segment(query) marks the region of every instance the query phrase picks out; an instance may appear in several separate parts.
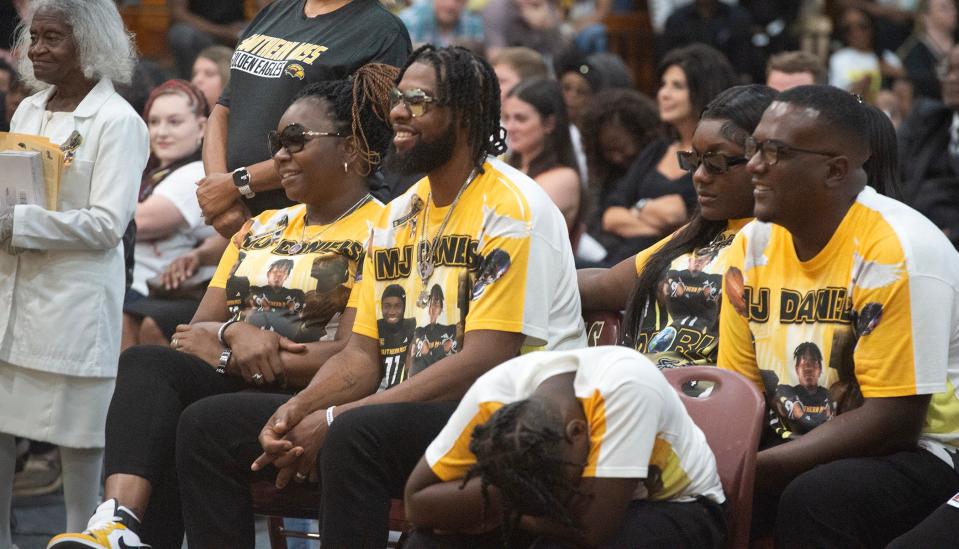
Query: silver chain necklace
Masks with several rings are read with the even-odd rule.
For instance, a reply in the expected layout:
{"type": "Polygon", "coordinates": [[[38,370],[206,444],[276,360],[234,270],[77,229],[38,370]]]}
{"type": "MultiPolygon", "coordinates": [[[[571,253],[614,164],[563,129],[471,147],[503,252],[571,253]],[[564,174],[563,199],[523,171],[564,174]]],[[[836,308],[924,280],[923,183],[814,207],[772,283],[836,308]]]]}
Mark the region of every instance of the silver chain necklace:
{"type": "Polygon", "coordinates": [[[429,303],[429,292],[428,283],[435,269],[433,255],[455,207],[466,189],[476,176],[477,171],[474,167],[455,196],[437,232],[432,241],[428,240],[429,209],[431,202],[431,190],[428,194],[424,211],[424,217],[417,252],[417,271],[421,279],[422,287],[416,303],[419,308],[426,308],[429,303]]]}

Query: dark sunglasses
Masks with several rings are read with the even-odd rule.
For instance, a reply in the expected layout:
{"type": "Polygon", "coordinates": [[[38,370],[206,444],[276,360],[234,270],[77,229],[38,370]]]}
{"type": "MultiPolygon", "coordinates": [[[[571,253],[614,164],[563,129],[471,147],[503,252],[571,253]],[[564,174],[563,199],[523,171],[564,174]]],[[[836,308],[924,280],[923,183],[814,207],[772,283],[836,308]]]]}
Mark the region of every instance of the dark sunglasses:
{"type": "Polygon", "coordinates": [[[270,155],[273,156],[277,154],[281,148],[285,148],[289,153],[297,153],[303,150],[306,143],[311,139],[315,137],[347,137],[346,134],[335,132],[319,132],[308,130],[302,125],[296,123],[292,123],[279,132],[272,130],[268,133],[270,155]]]}
{"type": "Polygon", "coordinates": [[[791,146],[775,141],[770,140],[762,141],[757,141],[751,136],[746,139],[744,150],[747,158],[751,158],[758,153],[762,155],[763,161],[768,165],[774,165],[781,159],[795,152],[833,157],[838,155],[828,152],[803,149],[791,146]]]}
{"type": "Polygon", "coordinates": [[[696,171],[700,165],[704,165],[706,171],[712,175],[720,175],[725,173],[733,166],[746,163],[749,159],[739,156],[729,156],[716,152],[708,152],[703,154],[699,154],[693,151],[678,151],[677,155],[680,167],[684,170],[692,173],[696,171]]]}
{"type": "Polygon", "coordinates": [[[403,103],[411,117],[415,118],[424,115],[427,111],[427,105],[436,101],[436,98],[431,96],[421,89],[413,89],[403,92],[394,87],[390,92],[390,109],[395,108],[398,104],[403,103]]]}

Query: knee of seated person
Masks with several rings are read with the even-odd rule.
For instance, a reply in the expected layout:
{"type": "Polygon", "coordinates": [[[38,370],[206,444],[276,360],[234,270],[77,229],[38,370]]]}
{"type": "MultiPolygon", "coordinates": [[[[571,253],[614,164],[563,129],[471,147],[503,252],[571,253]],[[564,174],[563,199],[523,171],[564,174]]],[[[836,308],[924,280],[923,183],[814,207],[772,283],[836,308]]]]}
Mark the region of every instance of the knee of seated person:
{"type": "Polygon", "coordinates": [[[169,347],[156,345],[139,345],[130,348],[122,352],[119,359],[119,365],[118,376],[124,372],[128,373],[135,370],[145,369],[151,372],[155,372],[159,369],[163,369],[162,366],[174,362],[177,352],[169,347]]]}
{"type": "Polygon", "coordinates": [[[177,448],[184,448],[188,452],[194,452],[198,446],[195,442],[208,439],[207,423],[221,417],[215,411],[216,407],[211,398],[202,399],[187,406],[180,414],[177,429],[177,448]]]}

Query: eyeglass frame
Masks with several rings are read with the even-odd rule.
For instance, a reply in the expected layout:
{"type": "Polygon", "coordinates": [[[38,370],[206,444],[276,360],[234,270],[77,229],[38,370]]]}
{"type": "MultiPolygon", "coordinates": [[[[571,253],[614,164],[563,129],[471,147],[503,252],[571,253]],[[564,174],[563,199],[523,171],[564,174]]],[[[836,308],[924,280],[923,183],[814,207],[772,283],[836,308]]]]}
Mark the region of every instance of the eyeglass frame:
{"type": "Polygon", "coordinates": [[[301,124],[295,122],[288,125],[278,132],[275,130],[268,131],[268,147],[271,157],[275,156],[281,149],[286,149],[288,153],[293,154],[301,152],[306,145],[312,138],[319,137],[332,137],[345,138],[349,135],[338,132],[320,132],[309,130],[301,124]],[[303,138],[303,142],[294,150],[289,146],[283,143],[283,139],[282,135],[291,128],[302,128],[299,135],[303,138]]]}
{"type": "Polygon", "coordinates": [[[712,151],[700,154],[693,151],[677,151],[677,158],[680,168],[692,174],[698,169],[700,165],[704,165],[707,172],[712,175],[721,175],[727,173],[729,169],[737,165],[746,164],[749,159],[744,156],[735,156],[727,155],[717,151],[712,151]],[[704,161],[707,157],[712,158],[722,158],[724,166],[718,168],[710,165],[704,161]],[[696,158],[698,158],[694,165],[689,163],[696,158]],[[689,167],[683,165],[688,163],[689,167]]]}
{"type": "Polygon", "coordinates": [[[757,154],[761,154],[763,162],[767,165],[771,166],[776,164],[781,160],[780,155],[785,151],[787,158],[790,152],[797,152],[832,157],[841,156],[836,153],[799,148],[794,146],[783,143],[777,140],[769,139],[762,141],[758,141],[750,135],[745,140],[744,151],[747,159],[750,159],[757,154]],[[767,156],[766,146],[771,143],[775,145],[774,156],[772,160],[767,156]],[[752,152],[749,151],[752,147],[752,152]]]}
{"type": "Polygon", "coordinates": [[[427,105],[438,102],[437,98],[418,88],[411,89],[404,92],[396,88],[392,88],[389,93],[390,107],[392,109],[402,103],[412,119],[425,115],[428,111],[427,105]],[[418,113],[414,112],[414,106],[417,110],[422,107],[422,112],[418,113]],[[419,103],[412,103],[411,100],[419,101],[419,103]]]}

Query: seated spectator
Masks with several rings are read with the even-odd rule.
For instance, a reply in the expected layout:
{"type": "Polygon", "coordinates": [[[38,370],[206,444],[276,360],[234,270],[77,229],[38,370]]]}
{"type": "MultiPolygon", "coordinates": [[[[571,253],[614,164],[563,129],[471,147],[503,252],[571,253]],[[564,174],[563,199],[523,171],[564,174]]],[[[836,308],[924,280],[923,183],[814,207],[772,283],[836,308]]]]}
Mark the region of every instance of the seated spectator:
{"type": "Polygon", "coordinates": [[[726,526],[721,505],[725,499],[711,448],[672,387],[648,359],[630,349],[611,346],[565,351],[541,352],[519,357],[500,365],[477,380],[414,469],[406,485],[406,514],[416,529],[406,547],[539,547],[550,546],[605,547],[678,547],[719,548],[724,546],[726,526]]]}
{"type": "MultiPolygon", "coordinates": [[[[573,33],[573,44],[576,50],[585,54],[603,53],[607,51],[608,39],[604,19],[613,13],[615,8],[624,8],[623,11],[627,11],[623,6],[616,6],[616,0],[573,0],[567,12],[568,31],[573,33]]],[[[625,4],[631,4],[631,0],[627,0],[625,4]]],[[[628,11],[632,10],[632,6],[628,6],[628,11]]]]}
{"type": "Polygon", "coordinates": [[[200,151],[208,113],[208,106],[200,90],[183,80],[170,80],[155,88],[147,101],[144,114],[150,136],[151,158],[144,174],[135,216],[136,229],[135,260],[132,285],[127,291],[124,301],[123,338],[121,350],[140,344],[167,344],[178,324],[189,323],[200,299],[149,297],[148,281],[160,275],[173,260],[190,252],[215,232],[204,223],[196,197],[196,184],[204,175],[200,151]]]}
{"type": "Polygon", "coordinates": [[[482,17],[466,9],[467,0],[422,0],[403,10],[399,15],[406,26],[414,48],[427,43],[442,47],[453,45],[460,45],[482,53],[484,38],[482,17]]]}
{"type": "Polygon", "coordinates": [[[755,53],[751,43],[752,19],[749,12],[735,5],[731,5],[715,0],[697,0],[675,10],[666,21],[661,38],[661,51],[667,53],[675,49],[695,43],[706,44],[724,52],[738,75],[752,75],[755,53]]]}
{"type": "Polygon", "coordinates": [[[557,56],[565,49],[566,43],[560,29],[563,19],[555,0],[489,0],[483,9],[483,13],[486,53],[493,58],[500,49],[508,47],[529,47],[542,55],[551,66],[557,56]]]}
{"type": "Polygon", "coordinates": [[[225,46],[214,45],[203,49],[198,55],[194,63],[192,72],[191,83],[203,92],[208,104],[212,106],[216,104],[220,96],[229,83],[230,77],[230,62],[234,51],[225,46]]]}
{"type": "Polygon", "coordinates": [[[959,113],[959,46],[954,46],[940,66],[942,102],[921,98],[899,130],[899,139],[903,200],[931,218],[939,227],[948,232],[950,240],[959,248],[959,113]]]}
{"type": "Polygon", "coordinates": [[[521,47],[510,47],[501,49],[490,57],[490,62],[495,72],[499,83],[501,102],[505,101],[506,94],[521,81],[535,79],[546,79],[550,77],[550,70],[541,54],[529,48],[521,47]]]}
{"type": "Polygon", "coordinates": [[[3,102],[2,109],[3,116],[0,119],[0,131],[9,131],[12,118],[17,108],[21,102],[33,92],[29,85],[23,79],[18,77],[11,83],[10,88],[2,97],[3,102]]]}
{"type": "MultiPolygon", "coordinates": [[[[198,52],[215,44],[221,44],[232,48],[236,45],[246,25],[244,10],[244,2],[240,0],[168,0],[170,16],[170,26],[167,36],[179,78],[189,79],[198,52]]],[[[264,0],[257,0],[257,6],[261,8],[268,3],[264,0]]]]}
{"type": "Polygon", "coordinates": [[[845,0],[838,4],[842,7],[849,7],[861,10],[872,18],[876,32],[877,47],[882,50],[897,51],[913,30],[915,14],[919,0],[845,0]]]}
{"type": "Polygon", "coordinates": [[[729,248],[721,311],[719,366],[744,374],[765,393],[769,412],[769,438],[780,442],[759,452],[756,464],[756,524],[761,531],[773,524],[778,547],[882,547],[911,528],[959,490],[954,454],[959,437],[959,405],[954,389],[959,380],[959,333],[954,329],[959,313],[959,255],[936,227],[916,211],[867,187],[863,164],[871,154],[868,118],[862,105],[851,95],[830,86],[803,86],[782,92],[764,114],[747,145],[748,169],[753,176],[756,221],[743,228],[729,248]]]}
{"type": "Polygon", "coordinates": [[[563,98],[571,125],[570,132],[581,180],[585,184],[588,178],[586,160],[583,149],[580,129],[582,114],[594,94],[604,89],[623,88],[633,88],[633,81],[626,66],[617,55],[606,53],[594,54],[584,58],[573,50],[560,62],[557,74],[562,88],[563,98]]]}
{"type": "Polygon", "coordinates": [[[602,209],[598,206],[607,202],[616,182],[625,175],[626,171],[643,149],[658,136],[659,117],[656,103],[633,89],[610,89],[598,93],[582,115],[582,126],[583,146],[587,161],[589,178],[588,193],[590,212],[584,216],[588,233],[601,242],[604,237],[602,229],[602,209]]]}
{"type": "Polygon", "coordinates": [[[954,0],[921,0],[918,5],[916,16],[916,29],[899,50],[899,56],[905,69],[907,77],[912,84],[914,96],[941,99],[941,92],[937,72],[937,68],[955,44],[955,35],[957,27],[957,8],[954,0]]]}
{"type": "Polygon", "coordinates": [[[801,85],[826,84],[826,78],[825,69],[822,62],[816,55],[802,51],[789,51],[774,55],[768,61],[766,69],[766,85],[779,92],[801,85]]]}
{"type": "Polygon", "coordinates": [[[19,78],[17,72],[11,64],[1,58],[0,59],[0,94],[6,94],[10,89],[12,84],[19,78]]]}
{"type": "Polygon", "coordinates": [[[568,129],[568,121],[560,87],[554,80],[533,80],[522,82],[510,91],[502,108],[502,118],[507,134],[507,144],[510,150],[507,162],[533,179],[542,187],[563,214],[568,230],[572,235],[580,216],[582,190],[575,157],[568,129]]]}
{"type": "Polygon", "coordinates": [[[252,547],[253,518],[250,506],[250,467],[282,487],[291,481],[304,482],[317,471],[321,481],[321,538],[325,547],[378,547],[386,544],[389,498],[401,497],[406,479],[430,441],[436,437],[464,393],[482,373],[528,349],[565,350],[585,346],[571,251],[563,218],[538,184],[490,155],[504,152],[499,126],[499,96],[492,67],[464,48],[435,49],[425,46],[414,52],[392,95],[395,104],[389,116],[396,134],[388,161],[402,172],[425,172],[429,174],[375,217],[362,278],[352,295],[357,308],[354,331],[343,351],[328,359],[308,387],[295,395],[233,394],[204,399],[185,410],[177,434],[177,472],[181,482],[188,541],[191,547],[252,547]]]}
{"type": "Polygon", "coordinates": [[[694,207],[695,195],[690,174],[679,166],[677,152],[690,150],[693,133],[703,109],[718,93],[734,83],[734,72],[722,54],[708,45],[696,44],[670,52],[665,56],[658,69],[661,84],[657,95],[660,117],[667,129],[666,135],[648,145],[633,163],[625,176],[620,180],[607,203],[603,204],[603,230],[619,238],[610,242],[606,263],[612,266],[646,248],[685,223],[694,207]]]}
{"type": "Polygon", "coordinates": [[[834,52],[829,58],[829,84],[836,87],[858,94],[870,102],[875,102],[884,80],[903,77],[905,73],[897,56],[889,50],[877,50],[876,46],[873,21],[867,13],[855,8],[847,8],[842,11],[838,27],[844,47],[834,52]]]}
{"type": "MultiPolygon", "coordinates": [[[[51,549],[81,547],[137,547],[180,548],[183,541],[183,525],[174,460],[175,434],[181,413],[190,403],[217,394],[257,389],[285,395],[304,386],[326,359],[342,348],[352,327],[354,310],[346,305],[368,234],[368,221],[384,207],[369,195],[365,176],[388,145],[392,133],[385,119],[388,108],[385,98],[397,69],[383,65],[368,65],[359,69],[352,79],[319,83],[304,88],[280,119],[276,133],[270,133],[270,149],[290,198],[300,203],[287,209],[267,211],[251,221],[233,238],[190,326],[179,326],[170,347],[148,346],[133,347],[121,355],[117,383],[107,419],[105,499],[83,533],[58,534],[47,546],[51,549]]],[[[195,545],[195,547],[237,547],[227,542],[195,545]]]]}
{"type": "Polygon", "coordinates": [[[691,151],[680,152],[683,167],[690,171],[697,191],[699,206],[686,226],[655,245],[609,269],[591,269],[578,271],[580,293],[584,310],[627,310],[623,337],[626,344],[646,354],[660,368],[697,364],[715,364],[719,337],[719,305],[728,247],[736,233],[753,217],[753,187],[750,174],[746,171],[744,149],[746,140],[775,96],[774,89],[759,85],[731,87],[712,100],[703,113],[693,137],[691,151]]]}

